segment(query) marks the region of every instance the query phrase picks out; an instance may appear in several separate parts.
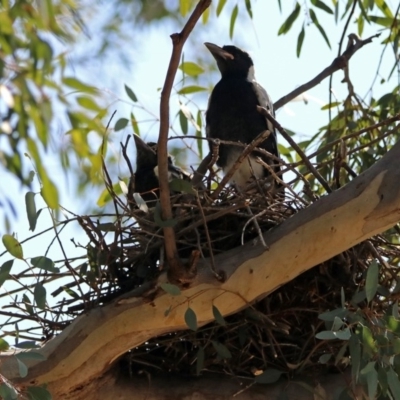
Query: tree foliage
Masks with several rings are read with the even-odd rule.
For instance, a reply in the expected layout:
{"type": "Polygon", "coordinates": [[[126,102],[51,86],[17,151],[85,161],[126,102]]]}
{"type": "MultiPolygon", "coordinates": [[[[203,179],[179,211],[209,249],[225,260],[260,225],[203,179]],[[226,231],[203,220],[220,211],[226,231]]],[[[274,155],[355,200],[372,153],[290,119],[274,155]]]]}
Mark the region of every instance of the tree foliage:
{"type": "MultiPolygon", "coordinates": [[[[67,49],[77,43],[79,35],[85,32],[91,20],[88,3],[71,0],[47,1],[3,1],[0,7],[0,107],[1,173],[18,179],[26,192],[25,203],[30,229],[34,231],[41,212],[36,206],[36,195],[42,196],[49,209],[59,211],[59,185],[44,161],[44,156],[52,151],[58,152],[60,165],[66,173],[76,172],[81,189],[90,184],[107,185],[98,201],[99,206],[118,205],[114,198],[124,192],[125,180],[104,175],[104,165],[110,167],[117,160],[107,152],[108,132],[130,130],[140,136],[141,126],[134,111],[110,123],[112,111],[99,87],[71,73],[67,49]],[[56,131],[56,120],[62,123],[63,140],[61,146],[56,131]],[[40,183],[40,193],[35,193],[31,186],[34,178],[40,183]],[[100,139],[94,146],[89,138],[93,132],[100,139]]],[[[313,1],[295,3],[290,10],[277,2],[284,16],[277,35],[293,35],[297,36],[296,55],[300,57],[305,44],[314,33],[321,36],[326,46],[334,49],[337,38],[331,38],[322,21],[328,16],[343,28],[336,54],[340,57],[352,41],[346,37],[356,29],[361,38],[368,24],[381,32],[381,58],[392,52],[393,67],[387,77],[378,70],[366,96],[356,93],[350,77],[351,62],[343,67],[347,95],[342,99],[331,97],[321,110],[326,116],[326,123],[309,139],[296,143],[279,143],[280,151],[287,170],[296,171],[297,177],[287,184],[295,197],[308,204],[348,183],[383,157],[398,140],[400,104],[398,83],[394,83],[388,92],[375,99],[373,88],[375,84],[396,81],[393,77],[399,73],[398,50],[400,36],[399,5],[396,10],[381,0],[313,1]],[[318,175],[303,161],[304,152],[318,175]]],[[[398,290],[395,280],[390,280],[395,287],[386,287],[387,260],[377,255],[366,260],[366,268],[358,278],[361,283],[350,300],[343,292],[341,306],[319,315],[325,327],[314,336],[319,340],[342,340],[339,354],[323,354],[318,361],[325,365],[335,357],[335,364],[350,362],[354,380],[365,384],[369,397],[396,398],[400,396],[399,317],[397,301],[383,301],[398,290]],[[385,310],[374,318],[370,313],[378,304],[385,310]]],[[[6,256],[0,268],[0,283],[4,286],[14,279],[21,285],[10,293],[19,293],[12,303],[15,313],[5,314],[10,318],[3,326],[14,327],[11,333],[17,338],[16,343],[25,346],[19,338],[29,339],[27,346],[32,349],[38,330],[49,338],[69,324],[72,317],[65,313],[61,322],[54,313],[50,322],[48,317],[53,306],[49,297],[49,282],[66,277],[74,279],[59,285],[51,295],[66,294],[70,300],[68,304],[86,299],[85,292],[95,293],[101,290],[102,266],[109,265],[107,257],[118,258],[119,248],[103,250],[93,245],[82,246],[84,261],[72,262],[67,255],[58,263],[46,254],[29,259],[24,258],[23,245],[13,235],[5,234],[2,238],[6,256]],[[14,259],[23,260],[27,266],[25,271],[15,273],[14,259]],[[31,320],[34,327],[20,329],[18,323],[24,318],[31,320]],[[25,283],[23,276],[34,277],[33,283],[25,283]]],[[[202,138],[204,131],[202,114],[205,107],[192,101],[193,95],[207,92],[205,62],[194,59],[181,59],[179,68],[182,78],[173,85],[180,102],[170,129],[171,136],[186,136],[201,160],[206,153],[202,138]]],[[[190,14],[198,2],[182,0],[172,5],[161,0],[152,2],[118,0],[111,17],[101,27],[101,44],[96,51],[97,57],[105,57],[115,39],[124,40],[123,28],[133,19],[139,24],[155,24],[167,18],[180,25],[190,14]]],[[[215,1],[202,17],[202,24],[213,24],[212,18],[227,18],[229,36],[234,39],[239,18],[253,18],[252,0],[241,3],[224,0],[215,1]]],[[[91,218],[72,217],[58,223],[53,213],[56,237],[70,221],[78,221],[88,235],[95,233],[101,242],[110,232],[116,232],[115,219],[93,223],[91,218]]],[[[229,348],[217,340],[211,340],[208,346],[199,346],[196,368],[199,374],[212,346],[221,361],[233,357],[229,348]]],[[[269,369],[256,377],[255,382],[268,383],[276,381],[282,374],[281,370],[269,369]]],[[[31,350],[17,357],[21,378],[29,372],[24,360],[41,356],[31,350]]],[[[188,305],[184,318],[189,330],[198,331],[196,312],[188,305]]],[[[2,189],[0,205],[15,212],[15,201],[2,189]]],[[[7,399],[15,398],[15,391],[10,383],[4,382],[0,389],[1,396],[7,399]]],[[[398,244],[398,235],[391,231],[382,238],[381,247],[398,244]]],[[[124,85],[125,92],[131,102],[140,108],[142,103],[128,83],[124,85]]],[[[47,398],[46,388],[30,387],[30,398],[47,398]]],[[[173,296],[180,294],[180,288],[164,282],[162,289],[173,296]]],[[[222,326],[227,322],[214,304],[212,310],[216,322],[222,326]]],[[[154,217],[159,228],[166,224],[160,213],[154,217]]],[[[1,339],[1,349],[9,348],[7,342],[1,339]]],[[[387,257],[394,265],[398,263],[388,252],[387,257]]],[[[6,216],[6,227],[10,231],[10,219],[6,216]]]]}

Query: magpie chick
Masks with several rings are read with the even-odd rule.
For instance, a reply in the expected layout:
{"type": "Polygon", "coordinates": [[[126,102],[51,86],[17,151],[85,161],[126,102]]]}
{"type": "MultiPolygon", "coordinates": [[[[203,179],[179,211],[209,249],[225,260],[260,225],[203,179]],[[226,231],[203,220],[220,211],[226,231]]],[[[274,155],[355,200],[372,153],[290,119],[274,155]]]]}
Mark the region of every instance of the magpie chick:
{"type": "MultiPolygon", "coordinates": [[[[264,88],[257,83],[255,79],[253,62],[248,53],[234,46],[226,46],[220,47],[211,43],[204,43],[214,57],[222,76],[220,81],[215,86],[210,96],[206,116],[206,134],[209,138],[240,142],[248,144],[264,131],[268,129],[272,134],[257,147],[264,149],[275,156],[279,155],[277,145],[276,133],[273,125],[257,111],[257,106],[265,107],[274,116],[273,103],[264,88]]],[[[264,162],[271,166],[274,171],[279,176],[280,167],[277,161],[254,151],[240,166],[236,171],[231,180],[240,189],[245,191],[255,178],[261,181],[263,189],[267,193],[281,186],[273,180],[269,171],[255,160],[259,156],[264,162]]],[[[221,144],[219,148],[219,156],[217,164],[225,173],[229,171],[243,151],[243,147],[221,144]]]]}
{"type": "MultiPolygon", "coordinates": [[[[133,134],[137,150],[136,169],[135,174],[131,176],[129,183],[128,194],[128,198],[130,202],[130,208],[134,207],[133,193],[139,193],[145,202],[151,207],[155,205],[155,203],[159,196],[158,162],[157,157],[157,144],[152,142],[145,143],[139,136],[133,134]]],[[[173,164],[171,156],[168,156],[168,176],[169,182],[175,179],[190,180],[189,175],[173,164]]],[[[170,194],[177,194],[175,191],[170,194]]]]}

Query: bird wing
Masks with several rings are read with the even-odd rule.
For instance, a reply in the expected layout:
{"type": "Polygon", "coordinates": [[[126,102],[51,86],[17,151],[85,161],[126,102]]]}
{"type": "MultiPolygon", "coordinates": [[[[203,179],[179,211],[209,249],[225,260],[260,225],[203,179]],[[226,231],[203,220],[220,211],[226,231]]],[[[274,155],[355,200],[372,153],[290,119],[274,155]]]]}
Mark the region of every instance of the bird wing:
{"type": "MultiPolygon", "coordinates": [[[[273,107],[273,103],[270,97],[265,89],[259,84],[254,80],[252,80],[251,84],[252,82],[253,89],[256,95],[258,102],[261,107],[265,107],[271,114],[272,116],[276,116],[275,115],[273,107]]],[[[275,138],[276,141],[276,134],[275,129],[271,122],[267,120],[267,123],[268,129],[275,138]]]]}

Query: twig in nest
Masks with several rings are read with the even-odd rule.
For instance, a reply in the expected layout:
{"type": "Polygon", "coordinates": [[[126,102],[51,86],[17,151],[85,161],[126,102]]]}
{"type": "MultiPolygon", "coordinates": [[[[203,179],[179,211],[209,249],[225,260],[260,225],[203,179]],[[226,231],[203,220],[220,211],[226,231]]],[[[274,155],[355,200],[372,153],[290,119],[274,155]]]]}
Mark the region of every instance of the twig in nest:
{"type": "Polygon", "coordinates": [[[213,251],[210,237],[207,224],[202,206],[198,194],[196,194],[196,197],[198,208],[200,212],[202,218],[206,236],[208,248],[209,248],[211,266],[211,270],[215,277],[219,280],[221,280],[221,278],[219,274],[216,270],[213,251]]]}
{"type": "Polygon", "coordinates": [[[192,186],[196,189],[200,188],[202,185],[202,181],[207,171],[209,165],[212,159],[212,156],[210,152],[202,161],[194,173],[191,182],[192,186]]]}
{"type": "Polygon", "coordinates": [[[327,182],[312,164],[306,155],[291,137],[276,120],[264,107],[257,106],[257,110],[268,119],[281,134],[285,139],[299,155],[303,161],[316,178],[329,194],[332,190],[327,182]]]}
{"type": "Polygon", "coordinates": [[[249,154],[262,142],[267,139],[271,132],[266,130],[261,133],[250,143],[246,146],[242,153],[231,168],[223,178],[214,192],[212,193],[211,198],[215,200],[219,195],[222,190],[249,154]]]}
{"type": "Polygon", "coordinates": [[[348,47],[342,55],[335,58],[329,67],[326,68],[314,78],[308,82],[300,86],[287,95],[283,97],[274,103],[274,110],[277,110],[301,94],[314,87],[320,83],[323,80],[335,72],[345,67],[350,59],[354,54],[357,51],[365,45],[371,42],[375,38],[380,36],[380,33],[372,36],[364,40],[359,39],[357,35],[351,33],[348,38],[352,40],[352,44],[348,47]]]}
{"type": "MultiPolygon", "coordinates": [[[[172,214],[168,181],[168,157],[167,146],[169,126],[169,101],[175,76],[178,68],[184,43],[190,34],[199,19],[203,13],[211,4],[211,0],[200,0],[188,20],[181,32],[171,35],[173,46],[171,57],[164,85],[161,93],[160,110],[160,127],[157,151],[158,155],[158,165],[160,189],[160,193],[161,213],[164,220],[168,220],[172,219],[172,214]]],[[[168,275],[171,281],[180,282],[186,282],[193,278],[187,275],[189,275],[179,257],[177,249],[173,227],[167,226],[163,228],[167,262],[169,267],[168,275]]]]}
{"type": "MultiPolygon", "coordinates": [[[[264,162],[261,158],[257,157],[256,161],[262,165],[263,167],[267,169],[273,178],[285,188],[289,190],[293,195],[293,196],[306,206],[310,205],[309,204],[308,202],[301,197],[293,190],[291,186],[284,182],[276,173],[270,165],[264,162]]],[[[300,174],[303,179],[308,183],[304,177],[300,174]]]]}
{"type": "Polygon", "coordinates": [[[264,210],[259,213],[255,215],[252,212],[251,208],[249,206],[245,207],[251,216],[251,217],[245,224],[242,230],[241,241],[242,246],[244,243],[244,235],[246,228],[249,223],[253,221],[255,227],[259,236],[261,242],[264,247],[269,250],[269,246],[266,244],[261,230],[257,220],[257,217],[261,216],[267,212],[267,210],[264,210]]]}

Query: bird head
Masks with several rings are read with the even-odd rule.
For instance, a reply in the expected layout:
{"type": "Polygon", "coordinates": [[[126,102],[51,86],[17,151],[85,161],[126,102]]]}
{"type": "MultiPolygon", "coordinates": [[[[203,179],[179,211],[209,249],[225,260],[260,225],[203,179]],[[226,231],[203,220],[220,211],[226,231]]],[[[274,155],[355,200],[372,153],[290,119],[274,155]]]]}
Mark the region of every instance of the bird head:
{"type": "Polygon", "coordinates": [[[138,135],[133,135],[135,141],[137,153],[137,157],[136,161],[137,169],[138,170],[149,168],[154,168],[157,164],[157,160],[156,143],[151,142],[145,143],[138,135]]]}
{"type": "Polygon", "coordinates": [[[249,54],[237,47],[232,45],[228,45],[221,47],[211,43],[206,42],[205,45],[211,53],[215,59],[222,76],[223,77],[227,77],[231,76],[238,77],[250,78],[250,80],[254,79],[254,64],[249,54]]]}
{"type": "MultiPolygon", "coordinates": [[[[153,201],[158,197],[159,185],[158,169],[157,148],[157,144],[153,142],[146,143],[138,135],[133,135],[135,142],[137,151],[136,166],[136,173],[131,177],[129,185],[129,191],[128,198],[131,198],[134,192],[139,193],[146,202],[153,201]]],[[[172,156],[168,156],[168,178],[169,182],[175,179],[185,180],[190,181],[189,175],[173,164],[172,156]]],[[[172,194],[176,194],[176,192],[172,190],[172,194]]]]}

